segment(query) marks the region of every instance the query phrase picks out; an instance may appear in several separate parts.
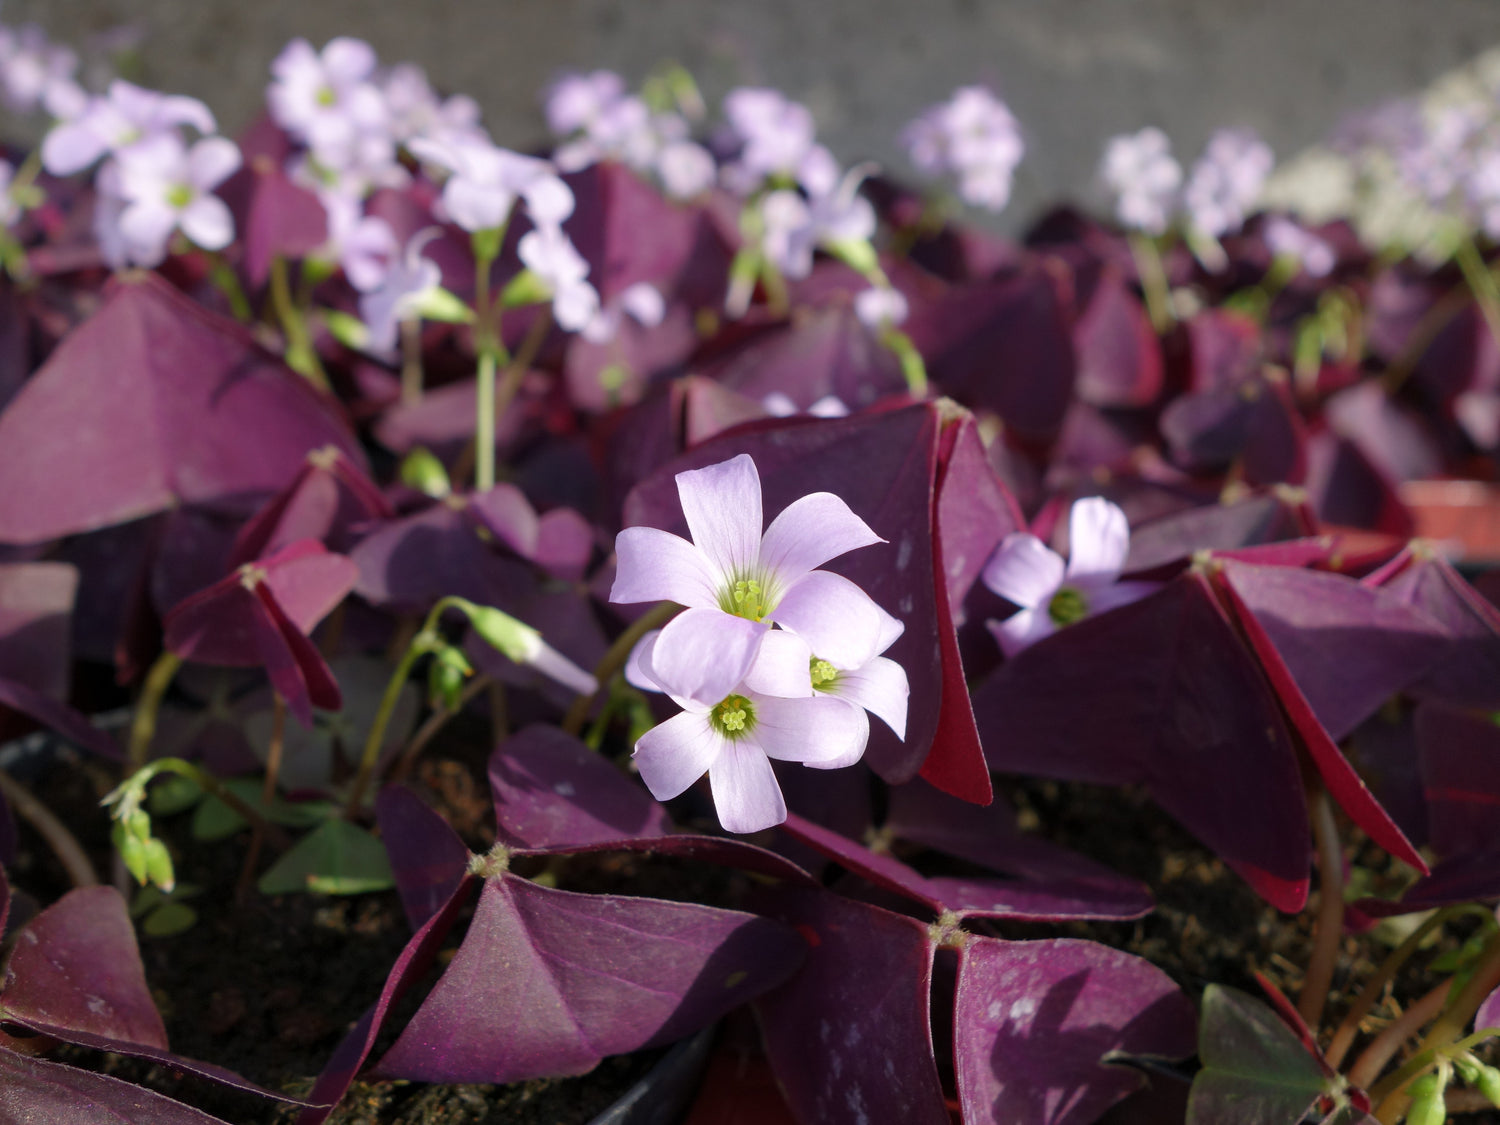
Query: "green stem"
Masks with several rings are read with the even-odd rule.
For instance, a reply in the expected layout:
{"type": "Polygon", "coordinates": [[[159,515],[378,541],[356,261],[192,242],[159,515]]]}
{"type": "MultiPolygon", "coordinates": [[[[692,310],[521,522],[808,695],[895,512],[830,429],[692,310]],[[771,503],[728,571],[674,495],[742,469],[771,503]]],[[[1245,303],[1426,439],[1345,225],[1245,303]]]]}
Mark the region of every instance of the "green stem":
{"type": "Polygon", "coordinates": [[[288,364],[320,389],[330,391],[330,385],[307,329],[305,318],[292,300],[286,259],[278,254],[272,259],[270,275],[270,292],[271,300],[286,339],[285,359],[288,364]]]}
{"type": "Polygon", "coordinates": [[[1453,919],[1467,913],[1491,916],[1488,910],[1473,904],[1446,907],[1433,912],[1397,947],[1383,961],[1375,973],[1366,980],[1358,996],[1335,1033],[1325,1056],[1330,1066],[1337,1069],[1345,1058],[1358,1032],[1360,1023],[1374,1007],[1386,986],[1406,962],[1416,953],[1433,930],[1453,919]]]}
{"type": "MultiPolygon", "coordinates": [[[[541,347],[552,325],[553,318],[550,308],[540,312],[533,320],[520,347],[507,366],[491,403],[491,424],[492,428],[511,406],[530,367],[541,347]]],[[[493,438],[489,449],[493,460],[493,438]]]]}
{"type": "Polygon", "coordinates": [[[408,405],[418,402],[422,398],[424,379],[422,353],[421,320],[413,317],[402,321],[400,327],[403,357],[401,380],[401,401],[408,405]]]}
{"type": "Polygon", "coordinates": [[[223,785],[215,776],[193,763],[181,758],[169,757],[154,760],[141,771],[140,784],[145,785],[160,773],[170,772],[189,779],[227,806],[263,834],[267,841],[278,850],[284,850],[290,845],[286,835],[252,806],[223,785]]]}
{"type": "Polygon", "coordinates": [[[423,624],[407,646],[385,689],[367,737],[359,765],[346,802],[345,814],[350,820],[358,815],[378,761],[388,725],[416,661],[442,642],[437,632],[437,624],[444,610],[461,604],[462,599],[447,596],[437,602],[427,616],[423,624]]]}
{"type": "Polygon", "coordinates": [[[168,650],[163,650],[147,673],[133,716],[127,755],[127,767],[131,775],[145,767],[151,742],[154,737],[160,705],[171,682],[182,662],[180,657],[168,650]]]}
{"type": "Polygon", "coordinates": [[[1160,335],[1168,331],[1174,322],[1171,306],[1168,282],[1158,247],[1154,239],[1142,232],[1134,231],[1129,236],[1129,243],[1153,328],[1160,335]]]}
{"type": "Polygon", "coordinates": [[[463,689],[458,698],[456,706],[452,709],[444,708],[431,714],[413,736],[394,763],[389,772],[390,781],[399,782],[409,774],[415,761],[421,752],[449,720],[461,712],[472,699],[488,687],[490,680],[488,676],[477,674],[463,689]]]}
{"type": "Polygon", "coordinates": [[[493,487],[495,483],[496,405],[496,354],[492,347],[481,345],[476,381],[476,424],[474,486],[476,491],[483,492],[493,487]]]}
{"type": "Polygon", "coordinates": [[[616,639],[593,671],[599,687],[594,694],[577,696],[562,722],[562,730],[575,736],[580,733],[594,704],[608,689],[609,682],[625,665],[631,652],[642,637],[651,630],[662,626],[681,609],[676,603],[664,602],[654,607],[633,623],[616,639]]]}
{"type": "Polygon", "coordinates": [[[1480,308],[1495,343],[1500,347],[1500,288],[1492,271],[1479,252],[1472,238],[1466,236],[1460,242],[1455,252],[1455,258],[1480,308]]]}
{"type": "Polygon", "coordinates": [[[224,294],[236,319],[242,323],[249,324],[253,319],[252,307],[241,285],[237,274],[220,252],[209,252],[209,259],[211,264],[210,277],[214,285],[224,294]]]}

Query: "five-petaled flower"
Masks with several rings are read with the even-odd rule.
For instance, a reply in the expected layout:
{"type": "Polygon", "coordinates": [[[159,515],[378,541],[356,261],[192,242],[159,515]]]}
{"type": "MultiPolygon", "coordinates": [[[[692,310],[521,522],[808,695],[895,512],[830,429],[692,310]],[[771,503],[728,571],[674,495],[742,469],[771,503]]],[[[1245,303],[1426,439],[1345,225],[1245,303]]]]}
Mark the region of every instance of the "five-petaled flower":
{"type": "Polygon", "coordinates": [[[1093,614],[1133,602],[1158,588],[1154,582],[1118,582],[1129,550],[1129,525],[1123,510],[1108,501],[1095,497],[1075,502],[1070,513],[1069,531],[1070,553],[1067,563],[1033,534],[1022,532],[1008,534],[984,569],[982,579],[991,590],[1020,607],[1019,612],[1002,621],[989,621],[988,626],[1008,658],[1059,629],[1093,614]]]}
{"type": "Polygon", "coordinates": [[[674,601],[688,608],[666,626],[656,647],[657,678],[676,694],[713,705],[736,689],[748,675],[772,622],[802,637],[820,657],[839,669],[861,668],[879,653],[885,615],[863,590],[845,577],[814,568],[848,551],[884,541],[838,497],[824,491],[803,496],[783,510],[763,532],[760,481],[753,459],[743,454],[728,461],[678,474],[675,480],[692,541],[652,527],[628,527],[617,536],[617,568],[611,602],[674,601]]]}

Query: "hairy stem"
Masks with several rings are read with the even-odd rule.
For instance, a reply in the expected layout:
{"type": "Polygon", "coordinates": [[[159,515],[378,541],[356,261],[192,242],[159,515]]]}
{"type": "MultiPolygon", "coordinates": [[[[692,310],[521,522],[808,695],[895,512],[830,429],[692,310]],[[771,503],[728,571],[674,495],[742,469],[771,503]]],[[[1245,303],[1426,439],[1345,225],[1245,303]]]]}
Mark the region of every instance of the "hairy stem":
{"type": "Polygon", "coordinates": [[[151,742],[154,737],[160,705],[171,682],[182,662],[181,658],[165,649],[148,670],[133,715],[127,754],[127,773],[134,774],[145,766],[151,742]]]}
{"type": "Polygon", "coordinates": [[[1298,1012],[1310,1028],[1316,1029],[1320,1023],[1332,981],[1343,933],[1344,914],[1343,889],[1343,854],[1336,820],[1327,790],[1320,781],[1314,781],[1309,798],[1309,810],[1318,857],[1319,875],[1319,905],[1314,946],[1298,1002],[1298,1012]]]}
{"type": "Polygon", "coordinates": [[[562,722],[562,729],[575,736],[580,733],[595,702],[603,696],[608,689],[608,683],[625,665],[631,652],[642,637],[651,630],[662,626],[678,612],[680,607],[674,603],[663,602],[653,608],[629,626],[611,646],[593,671],[599,687],[592,695],[577,696],[562,722]]]}
{"type": "Polygon", "coordinates": [[[27,789],[0,769],[0,792],[18,816],[34,829],[61,863],[75,887],[98,885],[99,879],[86,852],[66,825],[27,789]]]}

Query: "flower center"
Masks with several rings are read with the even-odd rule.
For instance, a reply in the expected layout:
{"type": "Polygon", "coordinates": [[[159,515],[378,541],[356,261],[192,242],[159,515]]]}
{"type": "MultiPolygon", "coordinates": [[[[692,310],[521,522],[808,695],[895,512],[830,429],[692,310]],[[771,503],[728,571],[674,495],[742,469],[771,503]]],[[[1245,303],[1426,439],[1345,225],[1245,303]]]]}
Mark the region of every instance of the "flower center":
{"type": "Polygon", "coordinates": [[[1082,592],[1075,587],[1069,586],[1060,586],[1048,603],[1048,613],[1053,623],[1060,627],[1069,625],[1086,617],[1089,612],[1088,604],[1082,592]]]}
{"type": "Polygon", "coordinates": [[[725,595],[721,596],[721,606],[726,612],[753,621],[761,621],[771,608],[769,593],[760,581],[753,579],[742,579],[734,582],[725,595]]]}
{"type": "Polygon", "coordinates": [[[725,698],[710,711],[710,723],[716,731],[727,738],[735,739],[749,732],[754,727],[754,709],[749,700],[742,695],[732,694],[725,698]]]}
{"type": "Polygon", "coordinates": [[[191,203],[194,197],[193,188],[187,184],[176,184],[167,189],[166,198],[168,205],[174,209],[183,209],[191,203]]]}
{"type": "Polygon", "coordinates": [[[337,93],[332,86],[325,84],[319,88],[316,94],[316,101],[319,106],[326,107],[331,107],[337,104],[337,93]]]}
{"type": "Polygon", "coordinates": [[[839,676],[839,671],[827,661],[813,656],[810,661],[810,673],[812,685],[816,691],[829,691],[834,687],[839,676]]]}

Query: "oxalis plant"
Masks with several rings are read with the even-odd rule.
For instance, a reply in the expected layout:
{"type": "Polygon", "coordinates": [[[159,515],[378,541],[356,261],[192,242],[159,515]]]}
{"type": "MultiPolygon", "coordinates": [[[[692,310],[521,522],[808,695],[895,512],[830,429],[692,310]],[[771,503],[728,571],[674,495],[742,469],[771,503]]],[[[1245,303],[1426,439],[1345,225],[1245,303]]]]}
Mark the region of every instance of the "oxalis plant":
{"type": "Polygon", "coordinates": [[[1417,201],[1402,241],[1373,245],[1345,220],[1315,225],[1259,203],[1275,157],[1250,131],[1225,128],[1185,170],[1155,127],[1111,139],[1092,190],[1112,214],[1059,206],[1012,244],[971,223],[965,209],[1003,209],[1025,149],[1020,123],[989,89],[967,85],[914,120],[901,139],[923,190],[829,151],[808,108],[770,88],[733,89],[713,118],[689,75],[668,65],[634,91],[611,72],[562,75],[543,95],[551,142],[521,153],[495,144],[474,103],[351,38],[289,44],[271,63],[265,115],[234,141],[202,102],[117,80],[86,89],[77,54],[32,27],[0,29],[0,100],[44,119],[41,144],[0,167],[0,952],[0,1117],[10,1121],[339,1121],[372,1098],[395,1121],[414,1083],[483,1085],[581,1077],[635,1052],[650,1098],[702,1123],[745,1111],[802,1123],[1432,1123],[1499,1105],[1500,900],[1500,588],[1485,571],[1500,549],[1428,505],[1436,480],[1490,506],[1500,430],[1493,113],[1400,107],[1340,132],[1356,175],[1398,177],[1417,201]],[[235,981],[216,980],[203,951],[270,920],[277,939],[231,971],[252,982],[310,930],[344,927],[319,979],[297,982],[325,1008],[280,1073],[233,1045],[235,981]],[[1235,968],[1207,976],[1187,946],[1243,888],[1235,968]],[[1185,866],[1216,875],[1185,911],[1170,872],[1185,866]],[[1073,805],[1109,814],[1080,832],[1073,805]]]}

